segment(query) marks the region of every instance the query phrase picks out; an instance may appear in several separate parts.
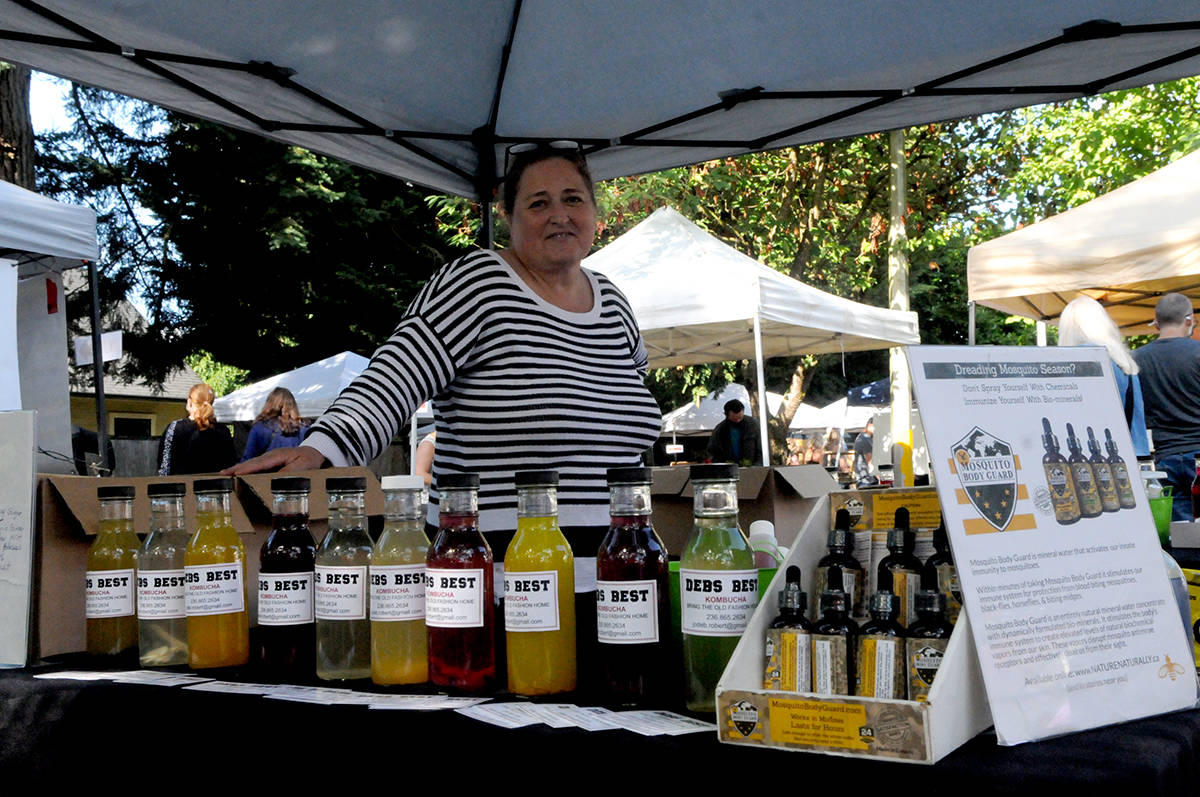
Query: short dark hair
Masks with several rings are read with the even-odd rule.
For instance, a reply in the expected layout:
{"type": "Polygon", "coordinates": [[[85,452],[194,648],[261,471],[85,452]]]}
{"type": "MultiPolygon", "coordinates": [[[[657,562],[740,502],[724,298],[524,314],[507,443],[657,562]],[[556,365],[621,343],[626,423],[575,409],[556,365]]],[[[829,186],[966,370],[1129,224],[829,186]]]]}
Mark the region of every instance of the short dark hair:
{"type": "Polygon", "coordinates": [[[537,163],[556,158],[564,160],[574,166],[583,180],[593,205],[596,203],[594,185],[586,159],[582,152],[576,149],[564,149],[552,147],[548,144],[540,144],[535,148],[514,154],[503,181],[502,190],[502,207],[505,213],[511,215],[516,199],[517,188],[524,171],[529,167],[537,163]]]}
{"type": "Polygon", "coordinates": [[[726,415],[733,413],[744,412],[745,406],[739,399],[733,399],[726,402],[724,406],[724,411],[726,415]]]}
{"type": "Polygon", "coordinates": [[[1158,327],[1180,325],[1193,311],[1190,300],[1184,295],[1177,293],[1167,293],[1158,300],[1155,310],[1155,320],[1158,327]]]}

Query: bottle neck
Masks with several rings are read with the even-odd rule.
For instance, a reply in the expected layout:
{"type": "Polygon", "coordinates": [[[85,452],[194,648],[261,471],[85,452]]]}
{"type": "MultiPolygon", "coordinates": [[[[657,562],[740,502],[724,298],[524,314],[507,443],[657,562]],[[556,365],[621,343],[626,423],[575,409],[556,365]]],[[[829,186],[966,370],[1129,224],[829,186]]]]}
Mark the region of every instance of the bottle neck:
{"type": "Polygon", "coordinates": [[[101,531],[114,530],[119,530],[118,526],[124,522],[131,522],[133,514],[133,499],[119,498],[113,499],[101,499],[99,519],[102,523],[101,531]],[[113,528],[104,528],[108,526],[113,528]]]}
{"type": "Polygon", "coordinates": [[[385,491],[385,519],[390,522],[398,522],[419,521],[424,517],[425,508],[424,491],[420,489],[396,489],[385,491]]]}
{"type": "Polygon", "coordinates": [[[517,487],[518,509],[518,518],[532,518],[553,517],[557,516],[557,488],[547,485],[534,485],[517,487]]]}
{"type": "Polygon", "coordinates": [[[197,514],[216,519],[229,520],[231,511],[230,492],[211,492],[209,493],[196,493],[196,500],[197,514]]]}
{"type": "Polygon", "coordinates": [[[478,500],[477,490],[469,488],[445,488],[440,491],[439,508],[440,515],[469,516],[478,514],[477,500],[478,500]]]}
{"type": "Polygon", "coordinates": [[[615,484],[610,486],[610,514],[615,517],[626,517],[647,516],[651,515],[651,496],[649,484],[615,484]]]}
{"type": "Polygon", "coordinates": [[[694,514],[695,518],[734,516],[738,514],[737,489],[737,480],[721,480],[719,481],[693,481],[694,497],[694,514]]]}
{"type": "Polygon", "coordinates": [[[150,518],[152,531],[182,531],[185,527],[183,496],[165,496],[163,497],[150,497],[150,518]]]}
{"type": "Polygon", "coordinates": [[[365,493],[361,490],[329,493],[329,527],[331,532],[365,528],[365,493]]]}
{"type": "Polygon", "coordinates": [[[275,516],[287,516],[302,515],[307,516],[309,512],[309,494],[305,492],[274,492],[273,497],[273,506],[272,511],[275,516]]]}

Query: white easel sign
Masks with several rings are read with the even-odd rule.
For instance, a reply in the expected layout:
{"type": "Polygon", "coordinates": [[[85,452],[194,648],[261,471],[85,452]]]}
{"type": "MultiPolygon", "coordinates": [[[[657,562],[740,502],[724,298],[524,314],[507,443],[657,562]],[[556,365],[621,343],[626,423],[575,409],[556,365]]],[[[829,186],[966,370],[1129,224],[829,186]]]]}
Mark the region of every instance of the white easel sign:
{"type": "Polygon", "coordinates": [[[923,417],[932,465],[999,741],[1009,745],[1189,707],[1197,701],[1197,684],[1191,648],[1168,583],[1152,516],[1137,471],[1129,432],[1106,352],[1099,347],[929,347],[907,349],[916,397],[923,417]]]}

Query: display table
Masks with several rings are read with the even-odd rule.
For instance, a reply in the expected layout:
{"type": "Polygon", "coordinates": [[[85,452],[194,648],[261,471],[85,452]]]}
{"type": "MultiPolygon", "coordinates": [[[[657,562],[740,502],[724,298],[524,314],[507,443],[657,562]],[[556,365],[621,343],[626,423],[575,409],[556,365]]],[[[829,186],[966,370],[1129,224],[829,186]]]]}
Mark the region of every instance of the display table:
{"type": "Polygon", "coordinates": [[[37,786],[83,782],[90,790],[204,788],[215,794],[243,792],[250,783],[261,783],[274,794],[281,785],[299,785],[308,793],[340,772],[350,774],[353,791],[386,787],[428,795],[463,795],[468,788],[504,792],[527,786],[537,792],[588,793],[610,788],[663,789],[662,794],[674,793],[682,784],[702,780],[707,794],[747,789],[748,779],[780,784],[787,767],[798,783],[858,784],[914,783],[922,794],[1041,794],[1054,787],[1066,793],[1195,794],[1200,783],[1200,710],[1186,711],[1016,747],[998,747],[990,731],[974,739],[937,764],[929,766],[722,745],[710,733],[646,738],[621,730],[594,732],[540,726],[507,731],[448,711],[426,712],[373,710],[360,706],[328,706],[144,685],[33,679],[33,674],[89,667],[83,656],[20,670],[0,671],[0,783],[6,787],[35,782],[37,786]]]}

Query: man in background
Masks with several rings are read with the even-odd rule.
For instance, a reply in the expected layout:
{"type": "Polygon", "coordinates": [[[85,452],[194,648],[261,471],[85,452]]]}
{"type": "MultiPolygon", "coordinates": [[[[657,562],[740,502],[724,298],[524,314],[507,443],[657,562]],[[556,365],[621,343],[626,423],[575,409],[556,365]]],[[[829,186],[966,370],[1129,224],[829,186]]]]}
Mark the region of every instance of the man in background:
{"type": "Polygon", "coordinates": [[[753,418],[745,415],[745,406],[740,400],[734,399],[724,403],[725,420],[719,423],[713,431],[709,441],[707,451],[712,462],[731,462],[741,465],[757,464],[760,460],[761,448],[759,432],[753,418]]]}
{"type": "Polygon", "coordinates": [[[862,487],[878,484],[878,478],[872,473],[874,424],[873,419],[868,420],[863,430],[854,441],[854,472],[857,486],[862,487]]]}
{"type": "Polygon", "coordinates": [[[1158,469],[1167,473],[1167,481],[1174,488],[1173,521],[1192,520],[1191,486],[1196,477],[1195,456],[1200,453],[1200,342],[1191,337],[1196,326],[1190,301],[1179,293],[1167,293],[1156,304],[1154,323],[1160,333],[1157,339],[1132,352],[1138,367],[1147,425],[1152,432],[1155,457],[1158,469]]]}

